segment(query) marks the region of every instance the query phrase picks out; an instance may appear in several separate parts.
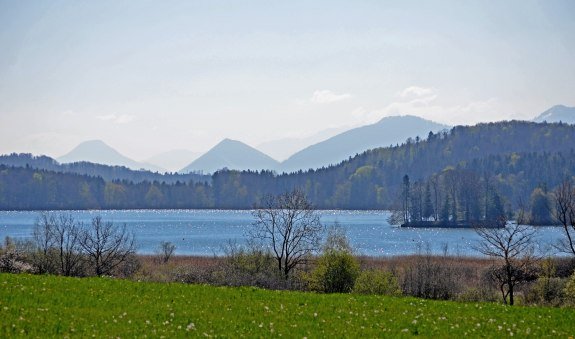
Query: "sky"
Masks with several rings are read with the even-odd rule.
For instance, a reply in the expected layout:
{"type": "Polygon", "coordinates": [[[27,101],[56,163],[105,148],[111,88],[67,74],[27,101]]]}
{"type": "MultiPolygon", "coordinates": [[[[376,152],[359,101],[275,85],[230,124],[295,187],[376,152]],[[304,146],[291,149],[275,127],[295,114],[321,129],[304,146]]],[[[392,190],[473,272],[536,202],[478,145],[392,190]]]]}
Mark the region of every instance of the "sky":
{"type": "Polygon", "coordinates": [[[238,139],[253,146],[276,139],[309,136],[327,129],[359,126],[375,122],[386,116],[411,114],[450,125],[514,119],[530,119],[556,104],[575,105],[575,1],[362,1],[295,1],[168,1],[22,1],[0,0],[0,153],[22,152],[61,156],[83,141],[99,139],[138,161],[175,148],[204,152],[224,138],[238,139]]]}

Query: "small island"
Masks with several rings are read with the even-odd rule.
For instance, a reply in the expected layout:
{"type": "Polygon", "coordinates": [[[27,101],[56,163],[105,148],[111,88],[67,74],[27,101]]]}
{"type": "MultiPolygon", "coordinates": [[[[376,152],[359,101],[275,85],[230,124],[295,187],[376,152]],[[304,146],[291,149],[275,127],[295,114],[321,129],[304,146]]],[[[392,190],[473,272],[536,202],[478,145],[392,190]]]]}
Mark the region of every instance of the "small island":
{"type": "Polygon", "coordinates": [[[501,228],[505,226],[505,221],[489,221],[481,220],[469,222],[467,221],[433,221],[412,221],[400,224],[400,227],[425,228],[501,228]]]}
{"type": "Polygon", "coordinates": [[[505,203],[495,187],[488,178],[483,178],[473,172],[450,167],[425,180],[421,180],[411,183],[408,175],[404,175],[398,204],[399,208],[393,211],[388,221],[392,224],[402,227],[425,228],[501,228],[505,227],[509,214],[505,207],[505,203]]]}

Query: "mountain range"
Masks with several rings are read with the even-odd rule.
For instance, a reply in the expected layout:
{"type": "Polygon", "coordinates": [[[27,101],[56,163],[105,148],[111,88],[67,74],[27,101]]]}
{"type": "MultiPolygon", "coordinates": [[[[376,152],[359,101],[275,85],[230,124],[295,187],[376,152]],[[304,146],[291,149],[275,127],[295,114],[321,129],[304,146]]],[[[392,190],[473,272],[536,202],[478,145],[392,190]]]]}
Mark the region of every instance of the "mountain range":
{"type": "MultiPolygon", "coordinates": [[[[522,121],[504,121],[470,126],[457,126],[447,131],[432,133],[421,139],[409,139],[400,145],[367,150],[335,165],[315,170],[278,174],[272,172],[238,171],[221,170],[210,176],[195,175],[200,181],[193,181],[192,175],[151,173],[143,171],[142,175],[153,176],[143,180],[133,180],[132,176],[139,173],[125,173],[131,176],[118,181],[117,168],[108,168],[112,179],[105,179],[89,168],[104,166],[85,163],[59,165],[50,158],[36,158],[24,155],[0,156],[0,210],[68,209],[203,208],[250,209],[266,194],[277,195],[296,188],[301,188],[315,207],[323,209],[393,209],[400,205],[402,188],[406,178],[410,184],[411,206],[421,205],[424,196],[430,196],[436,212],[451,211],[454,217],[463,218],[467,215],[480,215],[482,207],[476,202],[490,200],[488,194],[500,196],[502,205],[508,212],[516,209],[536,193],[554,189],[566,178],[572,178],[575,173],[575,125],[563,123],[538,123],[522,121]]],[[[242,144],[227,140],[221,147],[243,148],[242,144]]]]}
{"type": "MultiPolygon", "coordinates": [[[[115,166],[124,166],[135,170],[142,169],[159,172],[170,171],[182,173],[196,172],[211,173],[224,168],[240,170],[272,170],[278,172],[291,172],[324,167],[338,163],[365,150],[403,143],[407,138],[426,137],[429,132],[436,132],[450,127],[414,116],[394,116],[384,118],[376,123],[347,130],[337,129],[328,129],[306,138],[286,138],[261,144],[256,148],[235,140],[225,139],[202,155],[188,150],[176,150],[163,153],[141,162],[128,158],[98,139],[82,143],[67,154],[57,159],[61,163],[69,163],[85,161],[115,166]],[[284,159],[287,155],[291,155],[281,162],[267,155],[271,154],[280,159],[284,159]]],[[[575,108],[557,104],[531,120],[537,122],[552,122],[575,123],[575,108]]]]}
{"type": "Polygon", "coordinates": [[[242,170],[273,170],[279,172],[293,172],[301,170],[314,169],[334,165],[358,153],[374,148],[387,146],[404,142],[407,138],[416,136],[425,137],[430,132],[436,132],[450,127],[414,116],[395,116],[384,118],[374,124],[351,129],[305,148],[294,154],[286,160],[280,163],[263,153],[243,143],[226,139],[179,172],[186,173],[193,171],[203,171],[211,174],[216,170],[224,168],[242,170]]]}
{"type": "Polygon", "coordinates": [[[285,160],[297,152],[309,146],[326,140],[351,128],[348,127],[340,127],[336,128],[332,128],[326,129],[312,135],[306,137],[298,138],[293,137],[289,138],[284,138],[265,142],[256,146],[257,149],[277,160],[281,162],[285,160]]]}
{"type": "Polygon", "coordinates": [[[286,172],[291,172],[301,170],[314,169],[336,164],[357,154],[373,148],[383,147],[405,142],[410,137],[414,138],[418,136],[422,138],[426,138],[429,132],[437,132],[450,127],[414,116],[395,116],[383,118],[377,123],[352,129],[337,135],[322,142],[310,146],[294,154],[281,164],[281,169],[286,172]]]}

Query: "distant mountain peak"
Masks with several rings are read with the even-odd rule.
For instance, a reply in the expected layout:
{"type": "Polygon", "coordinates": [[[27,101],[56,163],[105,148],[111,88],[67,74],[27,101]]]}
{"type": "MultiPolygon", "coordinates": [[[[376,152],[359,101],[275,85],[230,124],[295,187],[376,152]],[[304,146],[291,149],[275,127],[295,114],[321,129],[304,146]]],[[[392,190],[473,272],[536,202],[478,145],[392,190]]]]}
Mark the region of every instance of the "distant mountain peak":
{"type": "Polygon", "coordinates": [[[99,145],[108,147],[112,148],[103,141],[99,139],[94,139],[92,140],[87,140],[79,144],[78,146],[87,145],[99,145]]]}
{"type": "Polygon", "coordinates": [[[228,138],[226,138],[222,140],[214,147],[228,146],[231,145],[240,146],[240,145],[249,147],[248,145],[240,141],[228,138]]]}
{"type": "Polygon", "coordinates": [[[240,141],[227,138],[221,141],[213,147],[207,152],[178,172],[183,173],[188,173],[194,171],[201,171],[207,173],[211,173],[224,168],[240,170],[275,170],[279,163],[274,159],[260,151],[240,141]]]}
{"type": "Polygon", "coordinates": [[[556,105],[550,108],[539,115],[532,120],[535,122],[541,122],[545,121],[550,122],[562,122],[571,124],[575,124],[575,107],[570,107],[559,104],[561,105],[556,105]]]}
{"type": "Polygon", "coordinates": [[[346,131],[326,140],[310,146],[294,154],[281,164],[281,169],[286,172],[291,172],[303,169],[326,167],[330,165],[334,165],[356,154],[361,153],[370,149],[381,147],[386,147],[392,144],[402,143],[411,137],[426,137],[430,131],[435,132],[448,128],[448,126],[440,124],[412,115],[407,115],[403,116],[393,116],[385,117],[373,124],[359,127],[346,131]]]}
{"type": "Polygon", "coordinates": [[[88,162],[99,164],[115,166],[124,166],[133,170],[145,169],[153,171],[163,172],[163,169],[153,165],[138,162],[123,155],[113,148],[101,140],[90,140],[82,142],[66,154],[56,159],[61,163],[88,162]]]}

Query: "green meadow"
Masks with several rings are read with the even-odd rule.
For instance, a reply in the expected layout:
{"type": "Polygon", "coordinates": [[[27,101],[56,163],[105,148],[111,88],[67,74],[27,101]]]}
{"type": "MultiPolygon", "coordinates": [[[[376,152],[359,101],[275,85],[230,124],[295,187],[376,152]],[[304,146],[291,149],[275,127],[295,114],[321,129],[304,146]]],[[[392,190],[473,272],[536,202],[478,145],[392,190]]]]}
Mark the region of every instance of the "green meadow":
{"type": "Polygon", "coordinates": [[[232,288],[170,283],[154,283],[104,278],[71,278],[47,276],[0,274],[0,337],[24,336],[119,337],[133,336],[168,337],[200,336],[301,337],[326,337],[439,336],[443,337],[474,336],[499,337],[503,336],[568,337],[575,335],[575,309],[559,308],[507,306],[491,303],[467,303],[425,300],[406,297],[365,296],[349,294],[321,294],[264,290],[250,287],[232,288]]]}

